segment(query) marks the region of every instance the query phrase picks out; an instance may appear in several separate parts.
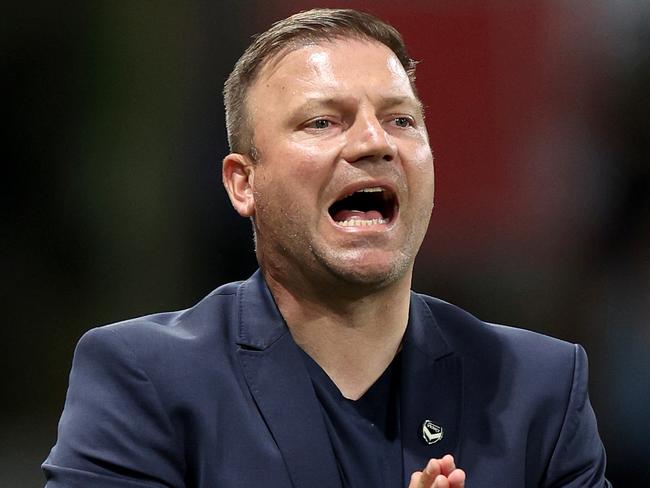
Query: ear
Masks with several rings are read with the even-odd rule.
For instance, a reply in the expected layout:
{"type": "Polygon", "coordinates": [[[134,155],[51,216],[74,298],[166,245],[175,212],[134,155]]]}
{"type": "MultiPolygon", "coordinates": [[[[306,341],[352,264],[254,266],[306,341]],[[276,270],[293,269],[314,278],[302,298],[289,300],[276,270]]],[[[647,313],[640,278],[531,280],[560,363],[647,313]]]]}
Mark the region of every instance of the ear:
{"type": "Polygon", "coordinates": [[[243,217],[252,217],[255,212],[255,206],[253,189],[254,169],[252,162],[246,156],[236,153],[231,153],[224,158],[222,168],[222,180],[231,202],[236,211],[243,217]]]}

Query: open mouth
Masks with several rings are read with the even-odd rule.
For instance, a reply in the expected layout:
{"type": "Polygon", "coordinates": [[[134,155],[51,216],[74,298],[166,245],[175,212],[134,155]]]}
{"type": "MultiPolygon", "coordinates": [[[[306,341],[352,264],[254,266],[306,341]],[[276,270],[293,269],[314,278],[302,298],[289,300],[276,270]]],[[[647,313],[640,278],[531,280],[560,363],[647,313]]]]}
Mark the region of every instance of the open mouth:
{"type": "Polygon", "coordinates": [[[367,187],[354,192],[339,199],[329,208],[329,213],[335,223],[341,226],[348,227],[355,227],[376,225],[383,224],[389,224],[393,219],[396,214],[397,204],[397,199],[395,193],[388,189],[383,187],[367,187]]]}

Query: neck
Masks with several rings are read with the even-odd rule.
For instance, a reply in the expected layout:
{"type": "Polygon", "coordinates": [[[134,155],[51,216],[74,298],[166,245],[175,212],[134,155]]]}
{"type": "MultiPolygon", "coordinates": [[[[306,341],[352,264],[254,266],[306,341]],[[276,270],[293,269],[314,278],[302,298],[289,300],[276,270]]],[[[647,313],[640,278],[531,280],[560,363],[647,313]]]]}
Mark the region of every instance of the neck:
{"type": "Polygon", "coordinates": [[[286,287],[269,273],[264,273],[267,283],[296,343],[321,366],[346,398],[357,399],[375,382],[392,361],[400,347],[407,324],[409,310],[411,275],[410,270],[403,278],[388,286],[359,296],[357,287],[348,285],[356,290],[346,290],[346,285],[336,289],[321,290],[318,295],[307,293],[305,288],[298,289],[286,287]]]}

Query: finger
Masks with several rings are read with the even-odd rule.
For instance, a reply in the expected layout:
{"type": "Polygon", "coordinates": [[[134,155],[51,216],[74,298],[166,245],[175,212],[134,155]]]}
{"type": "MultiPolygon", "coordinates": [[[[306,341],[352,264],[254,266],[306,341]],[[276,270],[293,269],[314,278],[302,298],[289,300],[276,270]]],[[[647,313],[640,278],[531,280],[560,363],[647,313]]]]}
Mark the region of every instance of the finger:
{"type": "Polygon", "coordinates": [[[456,469],[455,462],[453,456],[447,453],[443,458],[439,460],[440,470],[441,468],[441,474],[447,476],[456,469]]]}
{"type": "Polygon", "coordinates": [[[416,471],[411,475],[411,479],[408,488],[432,488],[432,484],[433,480],[422,472],[416,471]]]}
{"type": "Polygon", "coordinates": [[[411,479],[409,484],[409,488],[430,488],[436,477],[441,474],[439,463],[437,459],[430,459],[422,472],[418,471],[414,472],[411,476],[411,479]]]}
{"type": "Polygon", "coordinates": [[[424,487],[429,488],[436,478],[438,476],[441,474],[441,469],[440,465],[439,460],[435,459],[430,459],[422,473],[422,477],[420,482],[420,486],[424,487]]]}
{"type": "Polygon", "coordinates": [[[461,469],[456,469],[448,475],[449,484],[450,488],[464,488],[466,476],[465,472],[461,469]]]}
{"type": "Polygon", "coordinates": [[[417,471],[411,475],[411,479],[408,488],[420,488],[421,486],[421,482],[420,484],[422,473],[423,472],[417,471]]]}
{"type": "Polygon", "coordinates": [[[431,488],[451,488],[447,477],[441,474],[435,478],[435,479],[433,484],[431,488]]]}

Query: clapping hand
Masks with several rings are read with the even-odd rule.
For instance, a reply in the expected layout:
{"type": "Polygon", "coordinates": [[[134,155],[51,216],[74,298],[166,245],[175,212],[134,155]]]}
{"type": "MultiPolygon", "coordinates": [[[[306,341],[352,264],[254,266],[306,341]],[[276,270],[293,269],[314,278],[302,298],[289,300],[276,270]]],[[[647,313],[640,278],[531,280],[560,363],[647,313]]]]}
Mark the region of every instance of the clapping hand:
{"type": "Polygon", "coordinates": [[[414,472],[411,477],[409,488],[463,488],[465,481],[465,474],[463,470],[456,468],[453,456],[448,454],[440,459],[431,459],[423,470],[414,472]]]}

